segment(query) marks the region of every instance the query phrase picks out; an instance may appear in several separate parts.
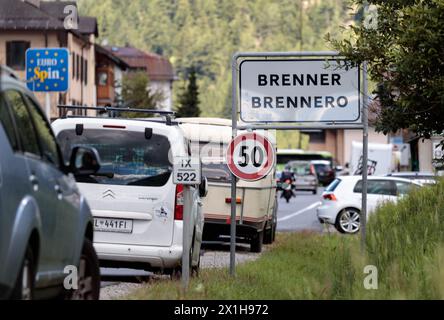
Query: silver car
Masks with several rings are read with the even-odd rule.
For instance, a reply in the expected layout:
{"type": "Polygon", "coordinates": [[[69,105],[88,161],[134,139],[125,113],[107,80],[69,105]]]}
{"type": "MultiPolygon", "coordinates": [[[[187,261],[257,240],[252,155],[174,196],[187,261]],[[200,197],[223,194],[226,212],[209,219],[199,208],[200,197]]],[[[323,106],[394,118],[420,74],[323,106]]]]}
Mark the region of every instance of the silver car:
{"type": "Polygon", "coordinates": [[[296,190],[310,191],[314,194],[317,194],[317,190],[319,182],[317,178],[314,166],[308,161],[289,161],[286,166],[289,167],[294,174],[295,180],[294,184],[296,190]]]}
{"type": "Polygon", "coordinates": [[[37,299],[58,297],[80,299],[98,299],[100,284],[100,276],[97,256],[93,247],[93,222],[91,213],[85,198],[79,193],[72,173],[79,175],[90,174],[99,170],[99,161],[94,149],[77,148],[72,151],[70,165],[66,165],[49,124],[34,97],[13,75],[10,71],[0,67],[4,74],[0,79],[0,251],[0,299],[37,299]],[[70,286],[63,286],[66,276],[72,276],[70,286]]]}

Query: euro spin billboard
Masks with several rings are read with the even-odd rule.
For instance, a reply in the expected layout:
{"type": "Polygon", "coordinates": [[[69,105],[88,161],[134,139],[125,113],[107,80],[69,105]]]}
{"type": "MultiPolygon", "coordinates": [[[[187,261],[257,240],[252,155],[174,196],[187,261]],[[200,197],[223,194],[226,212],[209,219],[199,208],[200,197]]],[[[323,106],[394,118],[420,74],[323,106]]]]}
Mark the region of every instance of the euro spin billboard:
{"type": "Polygon", "coordinates": [[[33,48],[26,51],[26,76],[28,89],[35,92],[64,92],[68,90],[69,86],[69,51],[65,48],[33,48]]]}

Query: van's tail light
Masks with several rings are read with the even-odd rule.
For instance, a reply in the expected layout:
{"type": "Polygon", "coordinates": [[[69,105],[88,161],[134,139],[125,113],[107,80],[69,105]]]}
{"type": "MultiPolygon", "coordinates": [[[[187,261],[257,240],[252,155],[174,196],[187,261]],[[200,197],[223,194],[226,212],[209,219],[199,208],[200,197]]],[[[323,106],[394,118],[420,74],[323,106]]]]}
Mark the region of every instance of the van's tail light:
{"type": "Polygon", "coordinates": [[[334,194],[324,194],[323,197],[323,199],[333,201],[337,201],[337,199],[334,194]]]}
{"type": "Polygon", "coordinates": [[[177,220],[183,220],[184,200],[184,196],[183,189],[184,191],[184,186],[180,184],[179,184],[177,185],[176,186],[176,193],[175,204],[174,219],[177,220]]]}
{"type": "MultiPolygon", "coordinates": [[[[231,198],[225,198],[225,203],[230,204],[231,204],[231,198]]],[[[241,198],[236,198],[236,204],[241,204],[242,202],[241,198]]]]}

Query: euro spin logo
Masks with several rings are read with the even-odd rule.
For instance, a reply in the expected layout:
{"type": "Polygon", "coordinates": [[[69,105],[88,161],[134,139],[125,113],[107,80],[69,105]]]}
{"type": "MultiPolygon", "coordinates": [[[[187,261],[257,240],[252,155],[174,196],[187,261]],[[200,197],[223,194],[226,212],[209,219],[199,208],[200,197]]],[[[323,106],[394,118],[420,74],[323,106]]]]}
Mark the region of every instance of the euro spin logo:
{"type": "Polygon", "coordinates": [[[48,71],[41,71],[40,67],[35,67],[34,70],[35,77],[34,78],[39,80],[42,84],[46,79],[60,79],[60,74],[58,70],[51,70],[51,68],[48,69],[48,71]]]}
{"type": "Polygon", "coordinates": [[[67,49],[63,48],[45,48],[43,49],[29,49],[26,53],[26,71],[27,85],[30,90],[40,92],[63,92],[68,90],[69,82],[69,53],[67,49]]]}

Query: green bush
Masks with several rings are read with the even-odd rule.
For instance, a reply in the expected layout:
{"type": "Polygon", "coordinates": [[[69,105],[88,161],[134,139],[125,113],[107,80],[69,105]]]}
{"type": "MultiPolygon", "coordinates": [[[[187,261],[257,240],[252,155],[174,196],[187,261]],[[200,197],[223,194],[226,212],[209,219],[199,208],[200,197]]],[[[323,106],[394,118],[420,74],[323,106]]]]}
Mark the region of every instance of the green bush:
{"type": "MultiPolygon", "coordinates": [[[[378,267],[380,280],[390,295],[394,293],[407,290],[406,296],[413,298],[433,298],[443,294],[436,282],[436,273],[439,269],[440,252],[444,249],[443,223],[444,219],[444,183],[441,182],[435,186],[423,188],[400,200],[397,204],[387,203],[382,206],[370,217],[368,225],[367,252],[368,262],[378,267]]],[[[440,282],[444,281],[441,277],[440,282]]]]}
{"type": "Polygon", "coordinates": [[[333,235],[329,238],[336,238],[334,250],[330,254],[325,272],[330,274],[331,285],[325,296],[330,299],[444,299],[444,238],[444,184],[442,180],[438,185],[419,189],[395,203],[388,202],[382,205],[371,215],[367,226],[366,253],[362,254],[359,247],[359,237],[333,235]],[[373,265],[377,267],[378,273],[378,290],[365,290],[363,282],[367,275],[363,272],[365,265],[373,265]]]}

